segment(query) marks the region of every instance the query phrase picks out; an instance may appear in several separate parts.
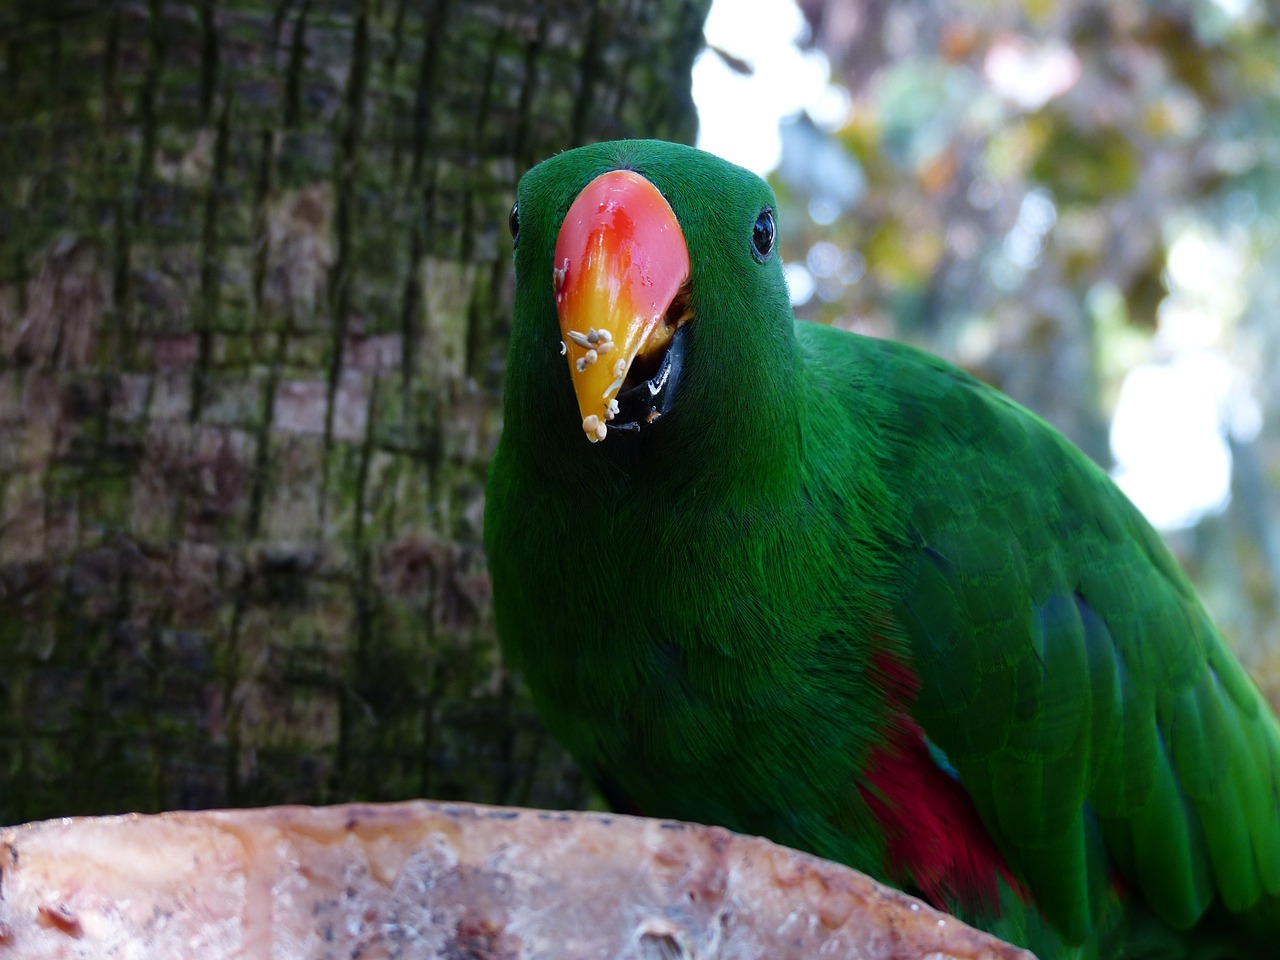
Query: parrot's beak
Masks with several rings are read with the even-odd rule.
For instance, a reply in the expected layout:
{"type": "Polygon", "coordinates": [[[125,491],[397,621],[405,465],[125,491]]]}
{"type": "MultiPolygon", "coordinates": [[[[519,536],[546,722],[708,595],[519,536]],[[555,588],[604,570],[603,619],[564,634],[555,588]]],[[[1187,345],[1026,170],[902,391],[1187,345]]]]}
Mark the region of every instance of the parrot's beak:
{"type": "MultiPolygon", "coordinates": [[[[639,370],[657,370],[664,384],[671,369],[665,358],[677,326],[685,319],[686,287],[690,271],[688,249],[680,227],[668,202],[650,181],[633,171],[618,170],[601,175],[586,186],[570,207],[560,229],[554,253],[553,283],[564,352],[583,420],[582,428],[592,443],[606,438],[609,424],[621,426],[619,394],[639,370]]],[[[649,420],[661,412],[656,407],[646,413],[649,420]]]]}

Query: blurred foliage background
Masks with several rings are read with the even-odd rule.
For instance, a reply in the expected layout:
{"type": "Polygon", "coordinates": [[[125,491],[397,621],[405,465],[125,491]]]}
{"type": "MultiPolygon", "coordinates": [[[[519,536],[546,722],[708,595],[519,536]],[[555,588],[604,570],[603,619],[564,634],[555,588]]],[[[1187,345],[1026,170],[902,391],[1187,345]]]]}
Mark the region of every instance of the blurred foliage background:
{"type": "MultiPolygon", "coordinates": [[[[1169,539],[1215,616],[1276,705],[1280,702],[1280,174],[1280,11],[1252,0],[1002,2],[961,3],[944,0],[800,0],[806,24],[800,44],[827,55],[833,82],[847,90],[847,107],[815,121],[803,113],[783,121],[781,160],[771,177],[782,205],[784,256],[798,314],[861,332],[913,342],[958,363],[1044,416],[1110,471],[1169,539]]],[[[744,71],[754,68],[725,48],[723,59],[744,71]]]]}

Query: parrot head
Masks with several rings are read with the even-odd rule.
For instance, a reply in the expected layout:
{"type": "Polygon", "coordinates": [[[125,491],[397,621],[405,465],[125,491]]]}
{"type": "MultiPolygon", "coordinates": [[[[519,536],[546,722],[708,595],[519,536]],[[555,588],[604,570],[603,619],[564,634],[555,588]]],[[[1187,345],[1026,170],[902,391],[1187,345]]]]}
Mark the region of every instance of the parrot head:
{"type": "Polygon", "coordinates": [[[541,382],[557,398],[539,397],[551,409],[565,409],[589,442],[645,431],[672,413],[708,429],[712,421],[752,401],[753,378],[787,356],[791,315],[776,245],[776,200],[768,185],[750,172],[689,147],[657,141],[622,141],[570,150],[538,165],[522,178],[511,216],[516,266],[516,328],[513,332],[513,364],[528,360],[516,352],[556,353],[560,373],[541,382]]]}

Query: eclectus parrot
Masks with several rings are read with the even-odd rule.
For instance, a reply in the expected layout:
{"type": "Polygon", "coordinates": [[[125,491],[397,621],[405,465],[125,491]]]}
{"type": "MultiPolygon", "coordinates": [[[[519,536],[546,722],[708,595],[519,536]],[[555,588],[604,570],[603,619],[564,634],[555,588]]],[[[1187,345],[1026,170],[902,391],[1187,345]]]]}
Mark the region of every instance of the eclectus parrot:
{"type": "Polygon", "coordinates": [[[488,479],[485,531],[498,628],[507,660],[525,679],[541,716],[618,809],[722,825],[844,862],[1036,952],[1041,959],[1280,956],[1280,727],[1224,643],[1164,543],[1104,473],[1045,422],[960,370],[916,349],[794,319],[776,245],[776,198],[754,174],[684,145],[628,140],[573,149],[536,166],[521,179],[513,215],[516,285],[502,436],[488,479]]]}

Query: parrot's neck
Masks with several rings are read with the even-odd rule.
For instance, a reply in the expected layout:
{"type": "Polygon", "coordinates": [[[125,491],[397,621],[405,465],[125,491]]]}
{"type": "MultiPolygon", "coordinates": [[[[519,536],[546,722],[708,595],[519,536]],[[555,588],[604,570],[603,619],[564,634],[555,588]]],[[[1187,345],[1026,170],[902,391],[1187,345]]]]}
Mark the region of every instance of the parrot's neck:
{"type": "Polygon", "coordinates": [[[728,502],[744,506],[760,502],[787,502],[803,487],[800,419],[801,365],[797,346],[788,324],[785,334],[769,345],[768,377],[751,380],[744,373],[761,365],[729,362],[710,370],[706,357],[718,355],[714,348],[690,357],[671,412],[633,432],[610,431],[605,440],[593,444],[583,432],[564,359],[545,344],[521,335],[535,324],[516,323],[511,354],[522,358],[508,373],[504,412],[504,451],[541,486],[549,490],[581,489],[586,497],[599,501],[633,494],[637,486],[693,495],[702,502],[728,502]]]}

